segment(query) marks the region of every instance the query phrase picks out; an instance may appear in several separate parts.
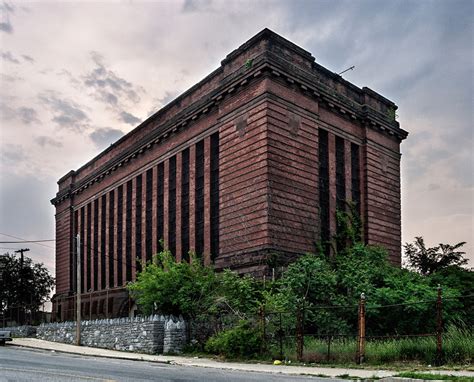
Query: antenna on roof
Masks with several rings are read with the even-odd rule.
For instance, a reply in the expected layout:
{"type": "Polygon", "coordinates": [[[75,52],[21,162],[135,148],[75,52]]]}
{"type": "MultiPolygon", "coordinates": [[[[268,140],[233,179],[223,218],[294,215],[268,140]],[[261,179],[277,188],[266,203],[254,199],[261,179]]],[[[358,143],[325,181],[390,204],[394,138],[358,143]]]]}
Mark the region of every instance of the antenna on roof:
{"type": "Polygon", "coordinates": [[[339,73],[337,74],[340,75],[341,75],[346,72],[354,69],[355,67],[356,66],[352,66],[339,73]]]}

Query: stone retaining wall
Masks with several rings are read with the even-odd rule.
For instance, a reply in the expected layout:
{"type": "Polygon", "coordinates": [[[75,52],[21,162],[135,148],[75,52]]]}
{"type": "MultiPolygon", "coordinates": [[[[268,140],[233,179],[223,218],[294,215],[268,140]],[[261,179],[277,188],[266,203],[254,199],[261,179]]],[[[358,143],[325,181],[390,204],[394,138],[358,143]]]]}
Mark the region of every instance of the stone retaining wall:
{"type": "Polygon", "coordinates": [[[18,338],[31,337],[35,337],[36,335],[36,326],[24,325],[23,326],[7,327],[0,329],[1,330],[10,331],[12,337],[18,338]]]}
{"type": "MultiPolygon", "coordinates": [[[[101,320],[83,321],[81,328],[81,343],[86,346],[125,351],[133,351],[151,354],[162,353],[180,353],[186,342],[186,323],[181,317],[153,315],[148,317],[105,319],[101,320]]],[[[37,329],[37,338],[50,341],[74,344],[76,340],[76,322],[64,322],[60,323],[42,324],[37,329]]]]}

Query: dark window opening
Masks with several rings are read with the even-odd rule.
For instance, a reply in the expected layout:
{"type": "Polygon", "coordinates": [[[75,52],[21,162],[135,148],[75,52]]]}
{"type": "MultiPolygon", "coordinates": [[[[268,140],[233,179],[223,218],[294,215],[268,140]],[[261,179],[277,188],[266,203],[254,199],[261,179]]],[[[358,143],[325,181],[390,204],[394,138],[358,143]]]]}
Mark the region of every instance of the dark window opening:
{"type": "Polygon", "coordinates": [[[196,247],[196,256],[201,257],[204,249],[204,140],[202,140],[196,144],[195,173],[195,225],[196,247]]]}
{"type": "Polygon", "coordinates": [[[115,247],[114,243],[115,235],[114,236],[115,224],[115,191],[111,191],[109,194],[109,210],[108,214],[109,218],[108,230],[109,236],[108,250],[109,272],[109,282],[108,284],[110,288],[113,288],[115,284],[114,276],[115,266],[115,262],[116,260],[114,255],[115,253],[115,247]]]}
{"type": "Polygon", "coordinates": [[[329,254],[330,247],[329,243],[330,239],[330,226],[329,203],[329,161],[328,138],[328,132],[320,129],[319,132],[319,195],[321,230],[321,242],[326,254],[329,254]]]}
{"type": "Polygon", "coordinates": [[[360,181],[360,161],[359,146],[351,142],[351,185],[352,201],[354,204],[357,212],[360,217],[361,209],[361,205],[360,207],[361,202],[360,181]]]}
{"type": "Polygon", "coordinates": [[[139,272],[141,271],[142,251],[142,175],[138,175],[136,179],[136,196],[135,201],[136,199],[135,220],[135,257],[136,271],[139,272]]]}
{"type": "Polygon", "coordinates": [[[161,252],[163,249],[161,243],[164,238],[164,163],[160,163],[158,166],[157,191],[157,238],[158,252],[161,252]]]}
{"type": "Polygon", "coordinates": [[[91,204],[90,202],[87,206],[87,231],[86,246],[87,268],[87,291],[91,290],[92,286],[91,263],[91,226],[92,222],[91,218],[92,212],[91,204]]]}
{"type": "Polygon", "coordinates": [[[84,259],[86,248],[86,232],[85,211],[85,207],[82,207],[80,211],[81,219],[81,251],[80,255],[81,269],[81,292],[84,293],[86,289],[85,282],[85,278],[84,259]]]}
{"type": "Polygon", "coordinates": [[[146,223],[145,233],[146,239],[145,237],[146,249],[145,247],[146,255],[146,262],[151,261],[152,257],[152,234],[153,236],[152,227],[152,213],[153,191],[153,169],[149,169],[146,173],[146,195],[145,218],[145,225],[146,223]]]}
{"type": "Polygon", "coordinates": [[[132,228],[132,180],[127,182],[126,203],[126,246],[125,250],[126,260],[126,265],[125,269],[126,273],[126,281],[131,281],[132,277],[132,264],[131,260],[132,240],[131,230],[132,228]]]}
{"type": "Polygon", "coordinates": [[[106,205],[106,195],[103,195],[101,199],[101,247],[100,251],[101,263],[101,289],[106,289],[106,227],[107,219],[106,212],[107,214],[106,205]]]}
{"type": "Polygon", "coordinates": [[[189,147],[182,152],[182,160],[181,183],[181,241],[182,249],[181,258],[185,261],[189,261],[189,252],[190,248],[189,233],[189,190],[189,172],[190,156],[190,152],[189,147]]]}
{"type": "Polygon", "coordinates": [[[168,246],[171,254],[176,255],[176,156],[174,156],[169,159],[169,179],[168,188],[169,192],[168,205],[168,246]]]}
{"type": "Polygon", "coordinates": [[[336,136],[336,205],[338,210],[343,211],[345,210],[346,199],[345,172],[345,152],[344,145],[345,147],[344,139],[336,136]]]}
{"type": "Polygon", "coordinates": [[[123,275],[123,249],[122,245],[123,239],[123,187],[122,185],[118,187],[117,204],[117,285],[120,286],[122,285],[123,275]]]}

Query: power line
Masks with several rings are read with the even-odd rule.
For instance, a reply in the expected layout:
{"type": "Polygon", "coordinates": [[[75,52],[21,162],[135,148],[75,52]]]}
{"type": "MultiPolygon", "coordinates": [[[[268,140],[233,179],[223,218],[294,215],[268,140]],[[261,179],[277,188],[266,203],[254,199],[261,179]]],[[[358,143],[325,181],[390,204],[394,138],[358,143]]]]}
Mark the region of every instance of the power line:
{"type": "MultiPolygon", "coordinates": [[[[42,242],[34,241],[28,241],[27,239],[20,237],[15,236],[0,232],[0,236],[1,235],[9,237],[26,242],[30,242],[37,245],[52,249],[54,249],[55,248],[48,245],[40,243],[42,242]]],[[[0,243],[4,244],[8,242],[6,242],[0,242],[0,243]]],[[[54,241],[53,239],[52,241],[54,241]]]]}
{"type": "Polygon", "coordinates": [[[13,241],[0,241],[0,244],[14,244],[31,243],[36,243],[47,242],[51,242],[55,241],[54,239],[51,239],[47,240],[31,240],[13,241]]]}

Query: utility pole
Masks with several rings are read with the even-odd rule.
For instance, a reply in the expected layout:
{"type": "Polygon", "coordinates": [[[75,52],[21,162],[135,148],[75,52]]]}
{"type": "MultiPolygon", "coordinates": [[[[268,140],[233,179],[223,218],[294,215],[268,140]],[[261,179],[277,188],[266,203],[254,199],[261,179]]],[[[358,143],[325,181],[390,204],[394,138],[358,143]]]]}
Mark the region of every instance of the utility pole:
{"type": "MultiPolygon", "coordinates": [[[[15,253],[20,253],[21,257],[20,258],[20,272],[19,270],[20,292],[22,296],[24,292],[23,283],[23,278],[24,258],[24,252],[27,252],[31,250],[28,248],[24,248],[22,249],[16,250],[15,253]]],[[[19,312],[18,310],[18,319],[20,322],[19,312]]],[[[23,323],[24,322],[19,323],[21,326],[23,323]]],[[[23,306],[23,310],[24,308],[24,304],[22,304],[23,306]]],[[[24,314],[25,316],[27,315],[25,314],[24,314]]]]}
{"type": "Polygon", "coordinates": [[[76,271],[77,269],[76,278],[76,304],[77,302],[76,309],[76,345],[79,346],[81,345],[81,286],[81,257],[80,234],[77,234],[76,239],[76,264],[77,262],[76,271]]]}

